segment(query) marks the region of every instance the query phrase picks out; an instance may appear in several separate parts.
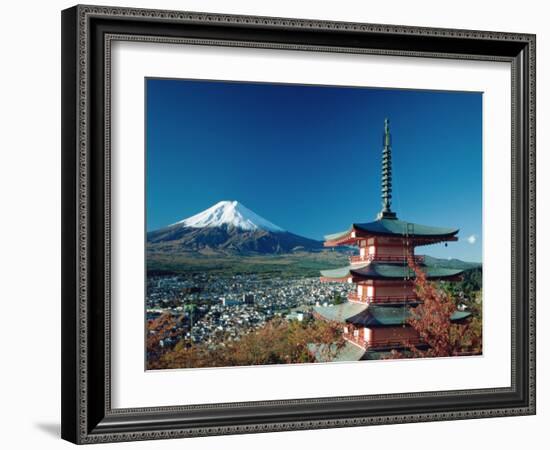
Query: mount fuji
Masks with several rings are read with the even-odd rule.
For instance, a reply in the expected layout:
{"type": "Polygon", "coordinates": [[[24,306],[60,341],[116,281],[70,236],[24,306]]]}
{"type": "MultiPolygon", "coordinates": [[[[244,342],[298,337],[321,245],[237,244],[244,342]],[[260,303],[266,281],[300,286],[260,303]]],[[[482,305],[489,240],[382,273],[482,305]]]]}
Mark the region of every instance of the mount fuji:
{"type": "Polygon", "coordinates": [[[237,201],[221,201],[206,210],[172,225],[182,225],[193,228],[216,227],[225,225],[230,226],[244,230],[257,230],[261,229],[273,232],[285,232],[285,230],[270,222],[255,213],[237,201]]]}
{"type": "Polygon", "coordinates": [[[298,251],[319,251],[323,249],[323,242],[306,238],[289,232],[260,216],[237,201],[222,201],[197,214],[177,222],[167,227],[147,233],[148,250],[156,252],[171,253],[195,251],[203,254],[218,253],[245,254],[275,254],[290,253],[298,251]]]}

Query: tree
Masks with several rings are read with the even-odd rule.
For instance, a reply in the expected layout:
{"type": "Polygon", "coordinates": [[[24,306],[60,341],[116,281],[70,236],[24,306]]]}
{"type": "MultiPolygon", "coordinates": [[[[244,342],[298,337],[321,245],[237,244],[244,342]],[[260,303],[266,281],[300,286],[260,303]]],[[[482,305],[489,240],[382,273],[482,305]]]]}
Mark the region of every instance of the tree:
{"type": "Polygon", "coordinates": [[[190,330],[193,326],[194,322],[194,315],[196,307],[197,306],[193,303],[189,303],[184,305],[184,311],[188,312],[189,316],[189,328],[190,330]]]}
{"type": "Polygon", "coordinates": [[[333,304],[336,305],[337,305],[345,303],[345,300],[339,292],[338,292],[334,295],[333,304]]]}
{"type": "Polygon", "coordinates": [[[172,314],[168,313],[164,313],[152,320],[148,320],[147,325],[147,335],[146,339],[147,357],[147,361],[158,360],[162,354],[169,350],[169,349],[172,344],[181,338],[181,328],[178,328],[178,323],[172,314]],[[170,342],[171,345],[165,345],[166,342],[170,342]]]}
{"type": "MultiPolygon", "coordinates": [[[[421,340],[429,347],[425,350],[420,350],[417,346],[408,345],[412,357],[439,357],[454,356],[462,354],[481,354],[481,319],[472,319],[462,324],[453,323],[450,318],[456,310],[456,302],[448,290],[439,289],[436,284],[428,281],[425,273],[416,265],[414,258],[410,257],[407,262],[409,266],[415,273],[414,285],[418,296],[423,302],[416,307],[411,309],[408,324],[416,330],[421,340]]],[[[391,357],[398,358],[404,355],[393,351],[391,357]]]]}
{"type": "Polygon", "coordinates": [[[314,356],[307,345],[313,343],[321,346],[328,352],[336,352],[344,343],[338,326],[324,321],[290,322],[280,318],[275,318],[259,329],[243,336],[238,340],[225,339],[215,345],[199,344],[193,344],[189,341],[181,340],[174,348],[162,353],[158,359],[151,359],[148,364],[149,368],[163,369],[167,368],[236,366],[299,363],[314,362],[314,356]]]}

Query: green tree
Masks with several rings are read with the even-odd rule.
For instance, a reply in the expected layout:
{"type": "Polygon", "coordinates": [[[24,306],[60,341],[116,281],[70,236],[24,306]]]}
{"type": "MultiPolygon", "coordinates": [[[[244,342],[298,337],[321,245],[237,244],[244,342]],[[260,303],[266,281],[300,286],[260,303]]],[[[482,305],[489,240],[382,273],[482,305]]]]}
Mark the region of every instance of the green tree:
{"type": "Polygon", "coordinates": [[[334,295],[333,303],[336,305],[342,304],[346,301],[339,292],[334,295]]]}

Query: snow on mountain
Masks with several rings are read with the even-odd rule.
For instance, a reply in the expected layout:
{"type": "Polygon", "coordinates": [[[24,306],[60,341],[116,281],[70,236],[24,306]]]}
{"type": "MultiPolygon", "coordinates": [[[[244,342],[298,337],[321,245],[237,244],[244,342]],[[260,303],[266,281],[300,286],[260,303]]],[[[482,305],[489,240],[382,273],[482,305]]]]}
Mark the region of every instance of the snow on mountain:
{"type": "Polygon", "coordinates": [[[300,251],[310,251],[315,252],[323,250],[323,242],[297,235],[287,231],[263,218],[236,201],[222,201],[195,215],[163,228],[147,232],[147,246],[149,254],[172,255],[180,255],[195,251],[204,255],[221,255],[282,254],[300,251]]]}
{"type": "Polygon", "coordinates": [[[171,225],[172,226],[178,225],[193,228],[218,227],[224,225],[233,227],[248,231],[263,230],[281,233],[286,231],[258,215],[237,201],[221,201],[211,207],[197,214],[171,225]]]}

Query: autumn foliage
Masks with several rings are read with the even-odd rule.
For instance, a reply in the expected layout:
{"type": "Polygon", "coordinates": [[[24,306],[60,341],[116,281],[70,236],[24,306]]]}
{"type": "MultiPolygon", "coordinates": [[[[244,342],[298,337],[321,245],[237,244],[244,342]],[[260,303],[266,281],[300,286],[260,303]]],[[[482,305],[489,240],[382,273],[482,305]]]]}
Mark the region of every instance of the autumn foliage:
{"type": "Polygon", "coordinates": [[[153,359],[157,359],[163,352],[164,348],[162,344],[168,339],[179,340],[179,334],[177,330],[176,318],[169,313],[165,313],[153,320],[149,320],[147,323],[147,337],[146,341],[147,357],[148,360],[153,359]]]}
{"type": "MultiPolygon", "coordinates": [[[[409,266],[415,273],[415,287],[418,297],[423,302],[416,307],[411,309],[411,315],[407,323],[416,330],[422,342],[426,344],[425,350],[418,346],[407,346],[411,357],[442,357],[462,355],[481,354],[482,348],[480,318],[467,319],[465,323],[451,323],[451,317],[457,309],[455,300],[450,294],[433,283],[428,281],[426,275],[416,264],[413,258],[409,258],[408,262],[409,266]]],[[[403,357],[403,353],[398,353],[394,351],[391,356],[395,358],[403,357]]]]}
{"type": "MultiPolygon", "coordinates": [[[[152,351],[159,346],[156,337],[148,341],[149,358],[148,363],[148,369],[188,368],[280,364],[314,362],[314,357],[308,345],[312,343],[323,344],[326,352],[335,351],[343,345],[340,329],[334,325],[321,321],[313,321],[299,322],[275,318],[259,329],[243,336],[238,340],[225,339],[213,345],[204,343],[198,344],[192,344],[188,339],[181,339],[174,348],[164,351],[152,351]]],[[[155,325],[161,326],[161,334],[169,330],[172,325],[168,319],[159,320],[155,325]]]]}

